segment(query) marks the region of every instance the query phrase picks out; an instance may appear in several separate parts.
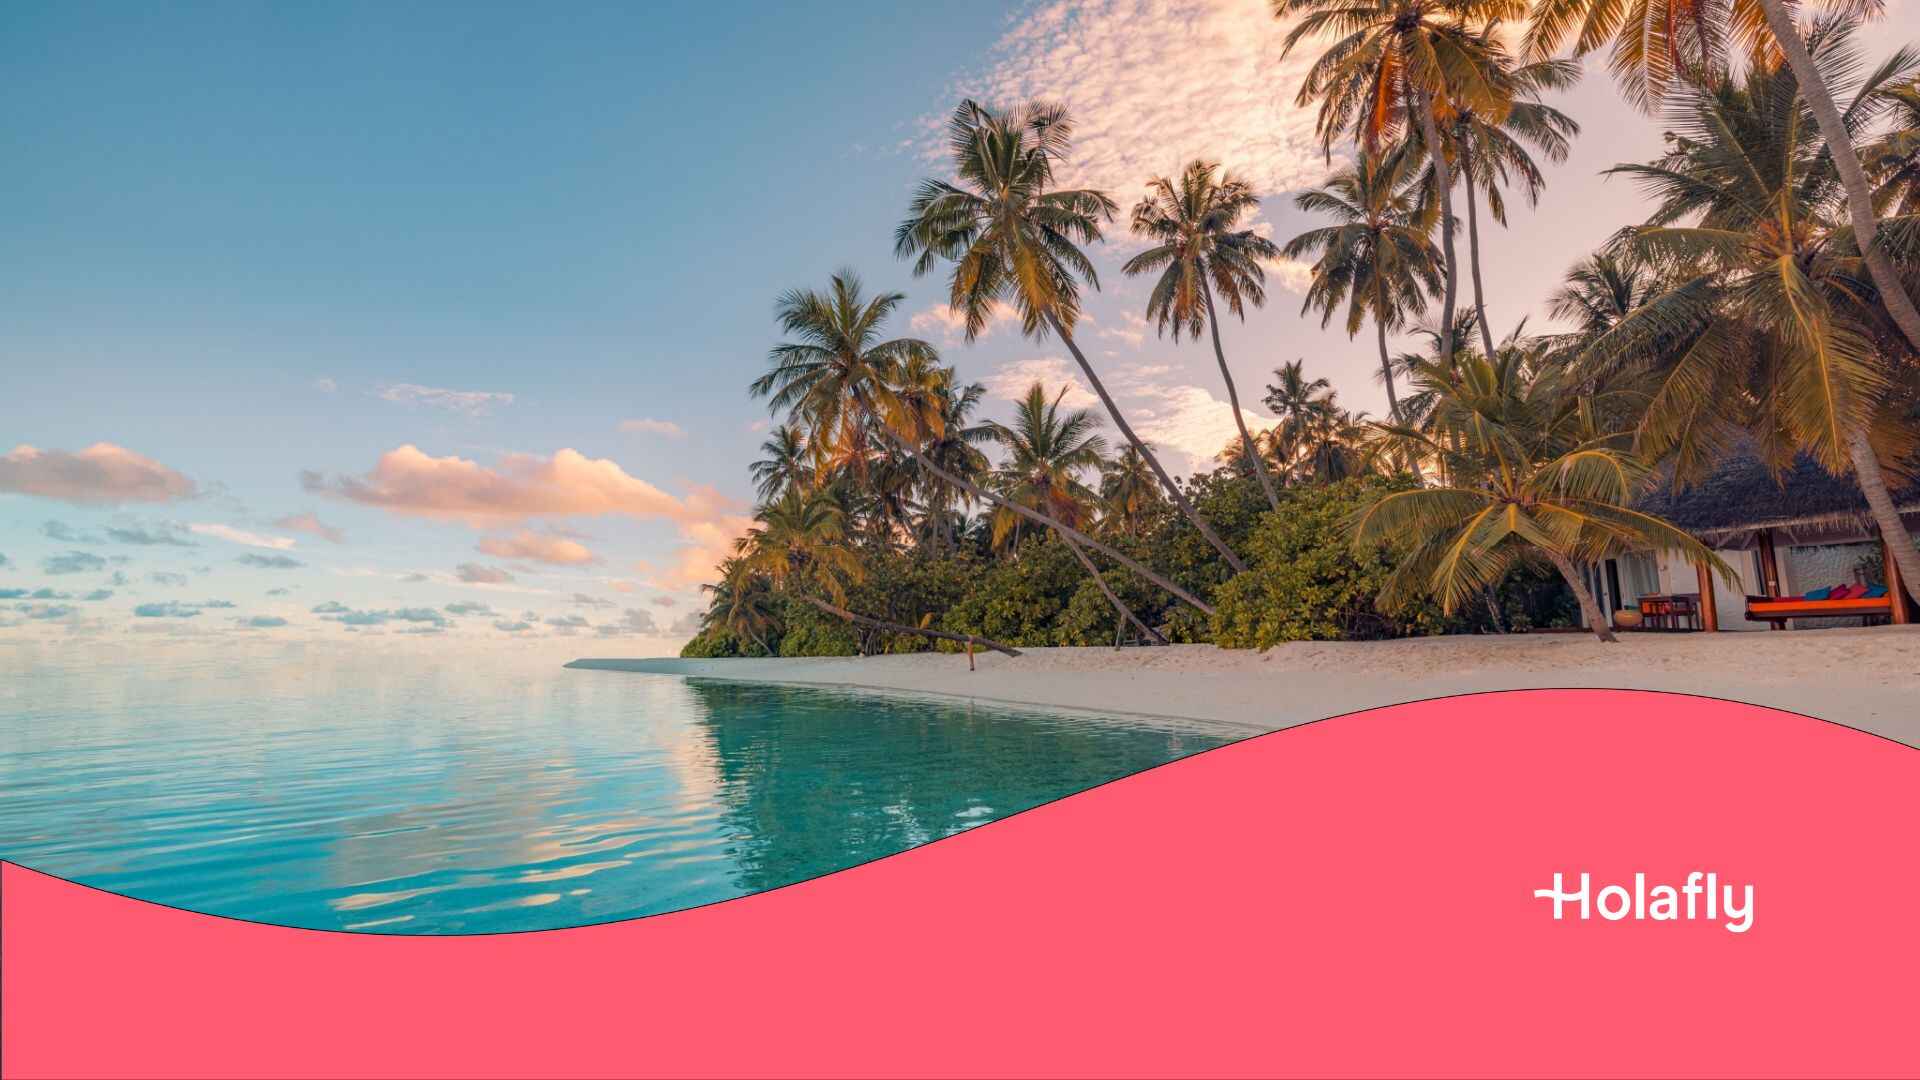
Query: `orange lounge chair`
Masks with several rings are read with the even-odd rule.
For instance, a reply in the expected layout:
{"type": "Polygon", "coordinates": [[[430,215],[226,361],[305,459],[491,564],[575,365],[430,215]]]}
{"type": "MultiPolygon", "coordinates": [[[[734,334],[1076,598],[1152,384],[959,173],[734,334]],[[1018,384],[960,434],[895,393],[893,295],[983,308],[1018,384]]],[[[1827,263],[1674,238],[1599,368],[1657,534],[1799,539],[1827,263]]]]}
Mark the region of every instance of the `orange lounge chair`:
{"type": "Polygon", "coordinates": [[[1801,597],[1774,598],[1748,595],[1746,618],[1752,621],[1768,621],[1778,623],[1790,618],[1890,615],[1892,610],[1890,597],[1809,600],[1801,597]]]}

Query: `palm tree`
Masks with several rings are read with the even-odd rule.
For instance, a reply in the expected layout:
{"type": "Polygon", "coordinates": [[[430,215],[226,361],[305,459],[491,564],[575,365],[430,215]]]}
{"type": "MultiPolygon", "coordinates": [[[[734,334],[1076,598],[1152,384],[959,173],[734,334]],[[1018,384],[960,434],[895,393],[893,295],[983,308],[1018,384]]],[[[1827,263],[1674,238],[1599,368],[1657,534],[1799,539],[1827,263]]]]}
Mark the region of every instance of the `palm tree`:
{"type": "Polygon", "coordinates": [[[1580,126],[1571,117],[1539,100],[1542,93],[1570,88],[1579,80],[1580,70],[1577,62],[1549,59],[1512,67],[1503,74],[1513,96],[1502,119],[1495,120],[1469,106],[1457,107],[1442,128],[1450,151],[1456,159],[1466,197],[1470,272],[1474,306],[1485,356],[1497,351],[1486,314],[1480,259],[1478,220],[1478,192],[1484,190],[1490,215],[1503,227],[1508,223],[1502,186],[1518,181],[1530,206],[1537,206],[1545,178],[1528,151],[1529,145],[1555,163],[1564,162],[1580,126]]]}
{"type": "Polygon", "coordinates": [[[811,487],[816,480],[817,472],[804,433],[790,425],[783,424],[773,428],[760,447],[764,457],[750,464],[750,472],[756,483],[756,490],[761,501],[771,500],[788,487],[811,487]]]}
{"type": "MultiPolygon", "coordinates": [[[[1588,347],[1585,365],[1593,372],[1649,375],[1654,381],[1638,438],[1649,454],[1677,454],[1682,478],[1697,471],[1732,431],[1752,430],[1778,467],[1803,450],[1834,475],[1852,470],[1903,574],[1920,574],[1920,554],[1894,507],[1881,462],[1910,460],[1917,434],[1892,402],[1892,361],[1908,352],[1874,298],[1873,282],[1842,221],[1845,192],[1790,68],[1746,68],[1740,80],[1676,93],[1667,119],[1675,134],[1669,154],[1652,165],[1621,165],[1613,171],[1636,177],[1660,203],[1647,225],[1631,231],[1623,242],[1632,253],[1665,271],[1674,282],[1588,347]]],[[[1829,82],[1842,83],[1857,64],[1846,23],[1826,25],[1812,36],[1813,56],[1829,82]]],[[[1848,113],[1863,122],[1881,88],[1911,78],[1920,58],[1902,50],[1859,83],[1848,113]]]]}
{"type": "Polygon", "coordinates": [[[1143,522],[1163,502],[1157,483],[1145,461],[1132,446],[1128,445],[1114,458],[1101,463],[1100,493],[1102,521],[1120,534],[1137,540],[1143,522]]]}
{"type": "MultiPolygon", "coordinates": [[[[1723,72],[1730,43],[1751,57],[1750,65],[1769,69],[1781,57],[1792,72],[1832,159],[1856,244],[1882,304],[1908,344],[1920,349],[1920,314],[1887,252],[1880,247],[1873,192],[1853,140],[1859,129],[1856,116],[1842,114],[1829,87],[1834,70],[1822,63],[1794,20],[1798,4],[1785,0],[1728,0],[1713,4],[1672,0],[1537,0],[1525,44],[1530,56],[1549,56],[1571,35],[1576,56],[1613,42],[1612,68],[1635,104],[1651,112],[1673,87],[1677,71],[1689,74],[1692,82],[1712,84],[1723,72]]],[[[1856,15],[1879,14],[1883,0],[1831,0],[1825,5],[1856,15]]]]}
{"type": "Polygon", "coordinates": [[[865,568],[850,544],[844,511],[827,491],[790,488],[773,502],[760,507],[741,545],[745,567],[765,577],[770,586],[850,623],[898,634],[910,634],[980,646],[1016,657],[1020,652],[1001,643],[973,635],[894,623],[859,614],[847,608],[846,585],[862,580],[865,568]]]}
{"type": "Polygon", "coordinates": [[[1171,326],[1176,344],[1183,329],[1196,339],[1203,324],[1209,329],[1216,359],[1228,392],[1229,403],[1251,471],[1257,476],[1272,510],[1280,506],[1269,472],[1246,425],[1221,343],[1214,294],[1217,289],[1231,313],[1244,319],[1245,306],[1261,307],[1265,301],[1263,261],[1279,256],[1278,247],[1250,229],[1235,229],[1243,217],[1258,210],[1259,198],[1250,184],[1230,174],[1221,177],[1219,164],[1196,160],[1188,165],[1177,182],[1161,176],[1149,181],[1149,193],[1132,211],[1132,231],[1155,242],[1155,246],[1129,260],[1122,268],[1128,276],[1161,271],[1148,300],[1147,315],[1163,334],[1171,326]]]}
{"type": "Polygon", "coordinates": [[[1609,331],[1653,296],[1658,283],[1644,268],[1614,252],[1603,251],[1583,259],[1566,273],[1561,287],[1549,297],[1549,312],[1556,319],[1574,324],[1577,333],[1592,339],[1609,331]]]}
{"type": "Polygon", "coordinates": [[[716,584],[702,584],[701,589],[711,594],[710,605],[700,620],[704,629],[720,627],[738,636],[743,635],[753,641],[769,657],[777,654],[765,637],[778,625],[772,591],[765,576],[755,572],[747,560],[739,555],[725,559],[720,566],[720,581],[716,584]]]}
{"type": "Polygon", "coordinates": [[[873,437],[906,455],[928,473],[974,498],[1008,508],[1026,519],[1052,528],[1105,555],[1210,616],[1213,608],[1186,590],[1122,552],[1035,509],[1020,506],[940,466],[924,453],[921,446],[941,431],[941,417],[924,395],[897,391],[901,369],[914,357],[937,357],[932,345],[916,339],[879,340],[881,326],[904,299],[904,293],[885,293],[867,299],[857,276],[844,270],[834,276],[828,293],[795,289],[782,296],[776,309],[783,331],[800,340],[775,346],[770,353],[771,370],[749,386],[754,397],[768,397],[774,408],[788,410],[808,427],[810,441],[873,437]]]}
{"type": "Polygon", "coordinates": [[[1268,385],[1264,404],[1279,420],[1272,433],[1275,455],[1284,468],[1290,468],[1306,444],[1310,431],[1332,407],[1333,393],[1330,381],[1324,378],[1308,379],[1304,374],[1304,359],[1300,358],[1274,369],[1276,382],[1268,385]]]}
{"type": "Polygon", "coordinates": [[[1629,550],[1671,550],[1737,578],[1711,551],[1676,526],[1631,508],[1649,473],[1644,462],[1623,448],[1625,437],[1594,428],[1591,401],[1563,390],[1560,369],[1525,364],[1510,349],[1497,359],[1461,355],[1452,366],[1421,360],[1413,380],[1436,398],[1434,430],[1427,433],[1403,426],[1391,429],[1395,438],[1425,443],[1427,452],[1446,463],[1444,484],[1382,494],[1357,512],[1350,524],[1355,550],[1366,554],[1388,545],[1401,556],[1379,598],[1383,606],[1398,607],[1419,596],[1437,597],[1448,614],[1479,598],[1522,562],[1540,558],[1553,566],[1573,591],[1588,624],[1603,643],[1617,640],[1575,565],[1629,550]]]}
{"type": "Polygon", "coordinates": [[[1123,436],[1142,453],[1179,509],[1237,573],[1246,565],[1228,548],[1135,433],[1071,335],[1080,314],[1081,281],[1098,288],[1096,269],[1078,246],[1099,240],[1102,223],[1110,220],[1117,206],[1104,192],[1054,188],[1054,170],[1070,148],[1071,123],[1062,107],[1036,103],[999,115],[969,100],[961,102],[948,123],[949,139],[958,184],[935,179],[923,180],[910,204],[910,216],[896,229],[895,254],[914,258],[914,275],[923,275],[942,260],[952,261],[949,296],[953,312],[964,314],[966,339],[973,340],[984,328],[996,304],[1011,300],[1020,314],[1024,333],[1037,339],[1051,331],[1066,346],[1123,436]]]}
{"type": "Polygon", "coordinates": [[[1368,472],[1373,462],[1369,444],[1374,431],[1365,413],[1355,413],[1339,407],[1333,396],[1329,396],[1322,411],[1314,418],[1304,433],[1297,467],[1303,478],[1315,483],[1330,484],[1368,472]]]}
{"type": "MultiPolygon", "coordinates": [[[[1504,50],[1489,36],[1477,33],[1467,24],[1520,16],[1526,7],[1522,0],[1269,0],[1276,18],[1301,17],[1285,39],[1283,56],[1308,37],[1341,34],[1312,65],[1295,102],[1303,107],[1318,101],[1317,130],[1329,155],[1335,140],[1351,135],[1365,154],[1375,154],[1406,128],[1418,128],[1426,146],[1441,147],[1440,115],[1470,108],[1496,122],[1503,120],[1513,96],[1502,75],[1504,50]]],[[[1442,318],[1443,353],[1450,355],[1454,346],[1453,312],[1457,301],[1459,270],[1455,249],[1451,167],[1444,153],[1432,157],[1439,199],[1445,278],[1442,318]]]]}
{"type": "MultiPolygon", "coordinates": [[[[1078,478],[1081,472],[1098,468],[1107,449],[1104,439],[1094,432],[1099,422],[1094,414],[1084,409],[1061,414],[1059,401],[1066,391],[1065,385],[1049,400],[1043,385],[1035,381],[1017,405],[1012,424],[992,423],[993,436],[1007,454],[995,475],[995,485],[1011,504],[1042,510],[1055,519],[1082,528],[1091,523],[1096,495],[1078,478]]],[[[1131,622],[1151,639],[1164,644],[1164,638],[1140,619],[1118,598],[1091,559],[1065,532],[1059,534],[1121,618],[1131,622]]],[[[993,518],[993,542],[998,545],[1017,533],[1020,519],[1004,506],[993,518]]]]}
{"type": "MultiPolygon", "coordinates": [[[[938,390],[937,417],[921,450],[924,457],[947,473],[978,483],[986,479],[990,463],[979,447],[994,440],[990,425],[971,423],[971,418],[986,393],[985,387],[977,383],[954,388],[950,369],[941,369],[947,376],[938,390]]],[[[919,481],[930,534],[951,551],[956,545],[956,524],[962,516],[960,506],[968,498],[964,491],[924,468],[919,481]]]]}
{"type": "Polygon", "coordinates": [[[1433,218],[1418,207],[1410,155],[1391,152],[1385,155],[1363,155],[1356,163],[1335,173],[1322,187],[1297,195],[1294,205],[1304,212],[1332,216],[1338,224],[1309,230],[1292,239],[1282,250],[1287,257],[1316,259],[1302,311],[1319,310],[1324,328],[1341,305],[1346,305],[1345,327],[1351,339],[1369,317],[1374,322],[1391,417],[1399,417],[1399,405],[1387,348],[1387,331],[1401,326],[1407,315],[1425,312],[1428,294],[1442,292],[1439,255],[1429,238],[1433,218]]]}

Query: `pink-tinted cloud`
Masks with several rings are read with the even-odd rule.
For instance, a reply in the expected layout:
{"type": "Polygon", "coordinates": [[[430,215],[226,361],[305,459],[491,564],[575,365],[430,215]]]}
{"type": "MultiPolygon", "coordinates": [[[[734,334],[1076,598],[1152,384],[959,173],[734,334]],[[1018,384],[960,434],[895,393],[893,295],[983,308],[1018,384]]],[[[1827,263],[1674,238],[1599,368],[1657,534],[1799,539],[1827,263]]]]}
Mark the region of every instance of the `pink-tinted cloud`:
{"type": "Polygon", "coordinates": [[[80,451],[42,450],[22,443],[0,459],[0,492],[26,494],[80,504],[111,504],[127,502],[163,502],[195,496],[196,484],[183,474],[142,455],[110,443],[100,442],[80,451]]]}
{"type": "MultiPolygon", "coordinates": [[[[1263,194],[1293,190],[1316,183],[1328,170],[1313,133],[1314,111],[1293,106],[1293,92],[1321,48],[1309,41],[1284,60],[1281,55],[1287,25],[1273,18],[1267,0],[1056,0],[1028,10],[998,41],[984,70],[961,80],[960,91],[986,101],[1005,102],[1037,98],[1067,103],[1076,121],[1075,151],[1061,179],[1065,185],[1102,187],[1128,206],[1139,197],[1149,176],[1171,174],[1196,156],[1219,161],[1248,178],[1263,194]]],[[[923,147],[931,158],[943,152],[942,113],[931,117],[923,147]]]]}
{"type": "Polygon", "coordinates": [[[573,449],[561,449],[549,458],[525,454],[507,455],[493,469],[456,456],[432,457],[409,443],[381,455],[372,471],[362,477],[338,476],[329,481],[316,473],[302,474],[306,490],[413,516],[457,520],[482,528],[516,523],[538,517],[610,515],[678,520],[691,516],[687,504],[651,484],[630,475],[610,459],[590,459],[573,449]]]}
{"type": "Polygon", "coordinates": [[[565,537],[522,530],[510,536],[483,538],[477,546],[477,551],[497,557],[571,566],[588,565],[599,561],[599,557],[582,544],[565,537]]]}
{"type": "Polygon", "coordinates": [[[345,542],[345,533],[338,528],[325,524],[314,514],[310,512],[297,515],[290,515],[273,522],[274,527],[311,534],[337,544],[345,542]]]}
{"type": "Polygon", "coordinates": [[[302,474],[302,485],[308,491],[386,509],[396,514],[462,522],[476,528],[496,528],[544,518],[614,515],[673,522],[685,542],[663,579],[676,589],[714,580],[714,566],[731,551],[731,543],[750,523],[741,504],[704,485],[677,497],[631,475],[610,459],[591,459],[573,449],[561,449],[549,458],[526,454],[506,455],[492,468],[456,456],[432,457],[409,443],[382,455],[367,475],[326,477],[312,472],[302,474]]]}
{"type": "Polygon", "coordinates": [[[991,396],[1015,403],[1023,399],[1031,386],[1037,381],[1042,384],[1050,398],[1066,386],[1066,392],[1060,401],[1065,409],[1099,408],[1099,399],[1086,384],[1077,365],[1060,357],[1039,357],[1005,363],[982,381],[991,396]]]}

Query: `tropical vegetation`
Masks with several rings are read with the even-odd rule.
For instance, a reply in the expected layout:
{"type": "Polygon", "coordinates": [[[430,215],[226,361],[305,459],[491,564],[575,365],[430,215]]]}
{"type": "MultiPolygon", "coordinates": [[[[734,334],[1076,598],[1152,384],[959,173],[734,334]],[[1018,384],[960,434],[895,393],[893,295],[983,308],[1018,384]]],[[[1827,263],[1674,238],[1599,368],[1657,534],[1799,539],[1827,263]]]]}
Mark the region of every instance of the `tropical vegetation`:
{"type": "Polygon", "coordinates": [[[1787,0],[1692,4],[1604,0],[1270,0],[1288,51],[1312,54],[1304,82],[1278,91],[1315,110],[1329,175],[1290,203],[1313,224],[1284,241],[1255,226],[1263,193],[1225,162],[1197,158],[1140,180],[1122,273],[1147,283],[1144,319],[1176,341],[1207,336],[1237,433],[1208,468],[1177,478],[1116,402],[1106,375],[1078,342],[1086,293],[1101,288],[1095,254],[1122,206],[1115,193],[1070,186],[1073,120],[1061,105],[960,103],[948,122],[948,171],[911,192],[893,244],[916,277],[943,271],[942,295],[969,343],[1009,317],[1029,338],[1058,340],[1089,389],[1033,382],[1003,419],[980,418],[984,397],[930,341],[889,335],[903,293],[869,293],[852,270],[778,298],[766,373],[749,388],[775,415],[751,475],[761,503],[716,583],[690,656],[800,655],[1209,641],[1224,646],[1585,626],[1612,640],[1582,568],[1621,553],[1664,550],[1726,577],[1732,572],[1694,537],[1636,507],[1653,484],[1691,484],[1734,446],[1752,446],[1781,471],[1802,457],[1858,483],[1905,579],[1920,583],[1920,555],[1889,494],[1920,465],[1920,53],[1905,48],[1869,65],[1858,42],[1874,2],[1803,18],[1787,0]],[[1665,151],[1612,169],[1646,193],[1646,215],[1575,261],[1546,305],[1555,325],[1541,333],[1485,293],[1480,210],[1501,227],[1541,196],[1544,161],[1565,161],[1580,125],[1546,100],[1578,79],[1580,58],[1602,50],[1623,96],[1663,124],[1665,151]],[[1309,268],[1301,314],[1374,336],[1388,411],[1378,418],[1345,407],[1330,381],[1227,322],[1266,303],[1269,271],[1282,258],[1309,268]],[[1251,425],[1229,362],[1229,342],[1273,372],[1258,400],[1272,419],[1251,425]]]}

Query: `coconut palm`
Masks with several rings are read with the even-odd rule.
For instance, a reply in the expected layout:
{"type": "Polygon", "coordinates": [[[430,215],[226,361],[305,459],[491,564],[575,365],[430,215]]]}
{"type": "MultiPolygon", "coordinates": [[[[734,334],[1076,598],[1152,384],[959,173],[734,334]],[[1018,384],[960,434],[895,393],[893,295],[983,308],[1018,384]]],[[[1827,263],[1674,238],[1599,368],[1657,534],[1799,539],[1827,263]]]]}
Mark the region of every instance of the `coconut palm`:
{"type": "MultiPolygon", "coordinates": [[[[955,388],[950,369],[941,369],[947,375],[938,391],[937,422],[931,426],[921,451],[926,459],[948,473],[976,483],[986,480],[990,464],[980,447],[994,441],[989,425],[972,423],[972,415],[986,394],[985,387],[977,383],[955,388]]],[[[949,550],[954,548],[962,515],[961,506],[968,498],[967,493],[929,470],[920,469],[919,485],[930,535],[949,550]]]]}
{"type": "Polygon", "coordinates": [[[985,647],[1012,656],[1021,655],[1009,646],[979,636],[894,623],[862,615],[847,608],[847,586],[863,580],[864,566],[851,545],[844,511],[826,490],[789,488],[776,500],[757,509],[755,522],[740,543],[743,564],[752,572],[763,575],[771,587],[850,623],[897,634],[909,634],[985,647]]]}
{"type": "MultiPolygon", "coordinates": [[[[1577,62],[1549,59],[1510,67],[1503,75],[1512,97],[1503,117],[1497,120],[1468,105],[1454,108],[1441,128],[1463,184],[1467,208],[1468,257],[1474,309],[1485,356],[1496,350],[1486,310],[1481,269],[1478,218],[1479,193],[1484,191],[1490,216],[1503,227],[1508,225],[1503,187],[1517,183],[1530,206],[1536,206],[1545,180],[1528,147],[1555,163],[1564,162],[1580,126],[1571,117],[1539,100],[1543,93],[1570,88],[1577,83],[1580,72],[1577,62]]],[[[1426,150],[1415,140],[1415,152],[1426,150]]]]}
{"type": "Polygon", "coordinates": [[[882,325],[904,299],[904,293],[885,293],[868,298],[857,276],[848,270],[836,274],[828,291],[792,290],[782,296],[776,309],[783,331],[799,340],[775,346],[770,353],[771,370],[751,384],[750,392],[789,412],[807,428],[809,441],[876,440],[907,456],[928,473],[976,499],[1003,506],[1026,519],[1052,528],[1110,557],[1128,569],[1210,616],[1213,607],[1128,555],[1036,509],[1021,506],[937,464],[922,451],[925,443],[942,432],[942,417],[925,394],[899,392],[900,372],[913,358],[937,356],[931,344],[915,339],[879,340],[882,325]]]}
{"type": "Polygon", "coordinates": [[[1137,540],[1143,523],[1164,502],[1156,481],[1144,460],[1132,446],[1128,445],[1114,458],[1101,463],[1100,494],[1102,523],[1115,532],[1137,540]]]}
{"type": "Polygon", "coordinates": [[[1330,381],[1324,378],[1308,379],[1304,374],[1304,359],[1300,358],[1274,369],[1275,382],[1268,385],[1264,404],[1279,420],[1272,432],[1274,455],[1289,470],[1308,440],[1310,432],[1332,408],[1333,392],[1330,381]]]}
{"type": "MultiPolygon", "coordinates": [[[[1787,0],[1536,0],[1525,45],[1530,57],[1548,57],[1570,38],[1577,56],[1612,43],[1612,68],[1634,103],[1651,112],[1677,84],[1676,74],[1691,76],[1691,82],[1711,84],[1722,77],[1729,52],[1749,58],[1749,65],[1769,70],[1781,59],[1792,72],[1829,152],[1863,266],[1894,324],[1909,344],[1920,349],[1920,314],[1891,258],[1881,246],[1872,188],[1854,142],[1860,126],[1852,108],[1843,116],[1830,88],[1834,71],[1822,62],[1794,19],[1800,4],[1787,0]]],[[[1882,0],[1829,0],[1823,6],[1858,16],[1876,15],[1885,8],[1882,0]]]]}
{"type": "Polygon", "coordinates": [[[1867,148],[1866,166],[1876,175],[1875,205],[1880,214],[1906,216],[1920,213],[1920,81],[1887,88],[1885,95],[1887,105],[1886,132],[1883,138],[1867,148]]]}
{"type": "Polygon", "coordinates": [[[711,596],[708,608],[701,618],[702,629],[721,628],[737,636],[744,636],[753,641],[768,656],[776,655],[766,636],[779,625],[773,593],[765,576],[755,572],[747,560],[739,555],[724,559],[719,568],[720,580],[714,584],[703,584],[700,588],[711,596]]]}
{"type": "Polygon", "coordinates": [[[1603,251],[1583,259],[1568,271],[1561,286],[1548,298],[1549,312],[1554,318],[1574,325],[1576,333],[1592,339],[1609,331],[1653,296],[1658,283],[1647,270],[1616,252],[1603,251]]]}
{"type": "MultiPolygon", "coordinates": [[[[1043,385],[1036,380],[1017,404],[1012,424],[992,423],[990,429],[1007,456],[995,473],[994,486],[1013,503],[1041,510],[1056,519],[1082,529],[1091,525],[1097,495],[1080,480],[1081,473],[1098,468],[1106,452],[1106,442],[1096,431],[1100,421],[1088,410],[1060,411],[1065,385],[1050,400],[1043,385]]],[[[1141,620],[1118,598],[1093,562],[1065,532],[1059,534],[1121,618],[1131,622],[1151,639],[1165,644],[1163,637],[1141,620]]],[[[1016,543],[1021,519],[1003,506],[993,517],[993,542],[997,547],[1012,538],[1016,543]]]]}
{"type": "Polygon", "coordinates": [[[763,457],[750,464],[750,472],[756,484],[756,491],[761,501],[770,501],[789,486],[810,487],[815,482],[817,470],[804,433],[791,425],[782,424],[773,428],[760,447],[763,457]]]}
{"type": "MultiPolygon", "coordinates": [[[[1497,123],[1503,120],[1513,96],[1503,76],[1504,51],[1495,39],[1477,32],[1470,24],[1520,17],[1525,8],[1524,0],[1269,0],[1276,18],[1299,18],[1284,40],[1283,56],[1307,39],[1339,35],[1313,63],[1295,101],[1302,107],[1318,102],[1317,131],[1329,153],[1335,140],[1351,136],[1366,154],[1377,154],[1403,130],[1418,128],[1426,146],[1442,146],[1441,116],[1469,108],[1497,123]]],[[[1450,354],[1454,345],[1453,316],[1460,274],[1455,248],[1451,166],[1444,153],[1432,156],[1439,199],[1445,279],[1442,316],[1443,352],[1450,354]]]]}
{"type": "MultiPolygon", "coordinates": [[[[1617,166],[1659,200],[1651,221],[1622,240],[1628,251],[1665,271],[1675,281],[1587,348],[1585,366],[1602,376],[1646,374],[1654,379],[1639,436],[1642,450],[1677,456],[1682,479],[1699,472],[1736,430],[1751,430],[1777,467],[1804,450],[1832,474],[1854,473],[1884,537],[1893,542],[1902,574],[1920,573],[1920,555],[1894,507],[1881,461],[1910,461],[1917,435],[1894,400],[1895,364],[1912,358],[1874,297],[1873,282],[1844,225],[1845,192],[1790,68],[1755,66],[1734,81],[1674,93],[1667,119],[1675,135],[1670,152],[1656,164],[1617,166]]],[[[1864,123],[1881,88],[1912,78],[1920,59],[1903,49],[1858,83],[1848,113],[1864,123]]],[[[1843,22],[1822,27],[1811,39],[1813,55],[1829,83],[1845,85],[1847,71],[1859,69],[1843,22]]]]}
{"type": "Polygon", "coordinates": [[[1334,217],[1336,224],[1308,230],[1288,242],[1282,250],[1287,257],[1315,259],[1302,311],[1319,310],[1324,328],[1339,308],[1345,307],[1345,327],[1351,339],[1368,319],[1373,320],[1391,416],[1399,417],[1399,404],[1387,348],[1387,332],[1402,325],[1407,315],[1425,312],[1428,295],[1441,292],[1440,256],[1431,241],[1432,217],[1419,209],[1411,155],[1392,151],[1383,155],[1362,155],[1356,163],[1335,173],[1322,187],[1296,195],[1295,206],[1303,212],[1334,217]]]}
{"type": "Polygon", "coordinates": [[[1149,193],[1132,211],[1132,231],[1156,244],[1123,265],[1124,274],[1160,273],[1148,300],[1147,315],[1164,334],[1170,326],[1177,343],[1183,330],[1196,339],[1203,325],[1208,329],[1249,468],[1257,476],[1271,508],[1280,508],[1272,479],[1246,424],[1221,343],[1214,293],[1218,292],[1231,313],[1244,319],[1246,307],[1265,304],[1263,261],[1278,257],[1278,247],[1250,229],[1235,229],[1242,219],[1258,211],[1259,199],[1251,185],[1230,173],[1222,176],[1219,164],[1198,160],[1191,162],[1176,181],[1160,176],[1149,181],[1149,193]]]}
{"type": "Polygon", "coordinates": [[[1616,640],[1576,565],[1632,550],[1667,550],[1712,567],[1734,582],[1733,572],[1708,549],[1676,526],[1631,508],[1648,475],[1648,466],[1625,448],[1626,438],[1594,428],[1591,401],[1563,391],[1561,370],[1524,364],[1508,349],[1497,359],[1462,354],[1450,365],[1421,360],[1413,379],[1436,400],[1433,430],[1395,427],[1394,437],[1424,443],[1428,454],[1445,462],[1445,483],[1383,494],[1359,510],[1349,523],[1356,552],[1371,553],[1385,544],[1400,556],[1380,596],[1381,605],[1395,608],[1419,597],[1435,597],[1448,613],[1479,599],[1524,561],[1543,560],[1555,568],[1575,594],[1587,623],[1603,643],[1616,640]]]}
{"type": "Polygon", "coordinates": [[[961,102],[947,125],[957,184],[932,178],[922,182],[910,204],[909,217],[896,229],[895,254],[912,258],[915,276],[923,275],[943,260],[952,262],[949,295],[951,310],[964,316],[966,339],[972,341],[986,326],[997,305],[1011,302],[1020,315],[1024,334],[1039,339],[1052,332],[1065,345],[1117,427],[1148,462],[1177,507],[1236,571],[1245,569],[1135,433],[1072,336],[1080,314],[1081,283],[1098,288],[1096,269],[1079,246],[1099,240],[1102,224],[1111,220],[1117,205],[1104,192],[1055,188],[1054,170],[1069,151],[1072,125],[1063,107],[1036,103],[998,114],[970,100],[961,102]]]}

